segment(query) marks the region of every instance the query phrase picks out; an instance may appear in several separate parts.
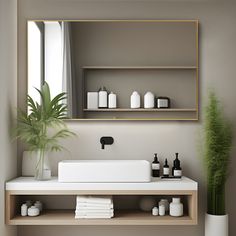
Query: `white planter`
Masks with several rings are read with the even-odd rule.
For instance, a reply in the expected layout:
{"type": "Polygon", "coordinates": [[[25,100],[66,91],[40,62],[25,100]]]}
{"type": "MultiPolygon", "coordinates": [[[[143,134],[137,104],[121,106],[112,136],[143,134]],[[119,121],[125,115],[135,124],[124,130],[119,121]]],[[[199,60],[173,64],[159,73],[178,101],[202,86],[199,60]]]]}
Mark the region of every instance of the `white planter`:
{"type": "Polygon", "coordinates": [[[216,215],[206,214],[205,217],[205,236],[228,236],[228,215],[216,215]]]}

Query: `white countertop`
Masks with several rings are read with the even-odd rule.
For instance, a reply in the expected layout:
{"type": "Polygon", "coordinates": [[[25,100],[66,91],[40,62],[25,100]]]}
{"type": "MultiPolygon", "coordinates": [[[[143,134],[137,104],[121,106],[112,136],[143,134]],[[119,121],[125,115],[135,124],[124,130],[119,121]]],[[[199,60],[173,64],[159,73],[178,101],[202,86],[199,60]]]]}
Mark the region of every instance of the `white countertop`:
{"type": "Polygon", "coordinates": [[[33,178],[35,177],[19,177],[10,181],[6,182],[6,190],[11,191],[18,191],[38,190],[36,191],[45,190],[54,190],[58,191],[63,190],[132,190],[142,190],[173,190],[197,190],[198,186],[197,182],[190,179],[191,178],[184,177],[180,180],[169,180],[165,179],[165,180],[159,178],[147,183],[64,183],[58,182],[58,178],[54,176],[51,180],[45,181],[38,181],[33,178]]]}

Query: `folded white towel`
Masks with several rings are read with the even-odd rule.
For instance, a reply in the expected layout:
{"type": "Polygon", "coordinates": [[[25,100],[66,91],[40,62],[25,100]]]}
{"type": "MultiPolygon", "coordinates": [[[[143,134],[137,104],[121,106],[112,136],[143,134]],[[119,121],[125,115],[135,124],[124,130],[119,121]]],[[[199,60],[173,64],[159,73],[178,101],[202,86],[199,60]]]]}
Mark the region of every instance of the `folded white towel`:
{"type": "Polygon", "coordinates": [[[113,204],[102,204],[86,203],[77,203],[76,205],[76,209],[111,209],[113,208],[113,204]]]}
{"type": "Polygon", "coordinates": [[[109,219],[113,217],[114,216],[105,216],[107,215],[101,216],[96,216],[90,215],[92,216],[75,216],[75,219],[109,219]]]}
{"type": "Polygon", "coordinates": [[[96,209],[98,210],[87,210],[89,209],[85,210],[77,209],[75,211],[76,214],[112,214],[114,213],[114,209],[103,210],[99,209],[100,210],[96,209]]]}
{"type": "Polygon", "coordinates": [[[75,215],[75,219],[100,219],[98,218],[103,219],[109,219],[113,217],[114,216],[106,215],[94,215],[88,216],[78,215],[80,216],[75,215]]]}
{"type": "Polygon", "coordinates": [[[105,204],[111,204],[113,203],[112,198],[112,196],[95,196],[97,197],[93,196],[77,196],[76,200],[78,204],[79,203],[90,203],[105,204]]]}

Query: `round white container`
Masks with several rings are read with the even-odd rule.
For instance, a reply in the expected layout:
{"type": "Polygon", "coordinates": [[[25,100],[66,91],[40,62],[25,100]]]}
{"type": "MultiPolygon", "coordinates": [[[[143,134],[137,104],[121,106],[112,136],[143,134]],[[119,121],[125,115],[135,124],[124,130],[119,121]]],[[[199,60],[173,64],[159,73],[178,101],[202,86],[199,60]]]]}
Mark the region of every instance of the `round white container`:
{"type": "Polygon", "coordinates": [[[154,207],[152,210],[152,215],[154,216],[158,216],[159,210],[158,212],[158,207],[154,207]]]}
{"type": "Polygon", "coordinates": [[[30,206],[32,207],[28,208],[28,216],[38,216],[40,212],[38,208],[34,206],[30,206]]]}
{"type": "Polygon", "coordinates": [[[21,216],[27,216],[28,208],[26,204],[22,204],[21,207],[21,216]]]}
{"type": "Polygon", "coordinates": [[[205,217],[205,236],[228,236],[228,215],[216,215],[206,214],[205,217]]]}
{"type": "Polygon", "coordinates": [[[180,198],[172,198],[172,202],[170,204],[170,215],[173,216],[178,217],[183,215],[183,205],[180,201],[180,198]]]}
{"type": "Polygon", "coordinates": [[[159,208],[159,214],[160,216],[164,216],[165,214],[165,206],[164,205],[160,205],[159,208]]]}
{"type": "Polygon", "coordinates": [[[130,107],[133,108],[140,108],[141,106],[141,99],[139,93],[136,91],[134,91],[131,96],[130,101],[130,107]]]}
{"type": "Polygon", "coordinates": [[[158,204],[160,207],[160,205],[164,205],[165,207],[165,211],[168,212],[169,210],[169,203],[167,199],[161,199],[158,204]]]}
{"type": "Polygon", "coordinates": [[[153,108],[154,108],[155,104],[155,101],[154,94],[149,91],[144,95],[144,108],[150,108],[148,109],[153,108]]]}
{"type": "Polygon", "coordinates": [[[116,94],[115,94],[112,92],[111,92],[108,97],[108,108],[116,108],[117,106],[117,98],[116,94]]]}

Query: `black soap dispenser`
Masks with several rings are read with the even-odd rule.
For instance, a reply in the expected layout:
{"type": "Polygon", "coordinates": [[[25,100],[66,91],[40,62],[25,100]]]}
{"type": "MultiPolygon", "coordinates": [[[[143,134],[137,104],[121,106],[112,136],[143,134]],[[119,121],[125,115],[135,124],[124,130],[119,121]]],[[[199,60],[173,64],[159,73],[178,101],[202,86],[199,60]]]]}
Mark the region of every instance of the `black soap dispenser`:
{"type": "Polygon", "coordinates": [[[182,176],[182,170],[180,164],[180,160],[178,158],[178,153],[175,153],[176,157],[174,161],[173,162],[172,175],[177,178],[181,178],[182,176]]]}
{"type": "Polygon", "coordinates": [[[157,153],[155,153],[154,156],[154,161],[152,163],[152,176],[155,177],[160,177],[160,162],[158,160],[157,153]]]}
{"type": "Polygon", "coordinates": [[[169,177],[169,167],[167,159],[165,159],[165,163],[163,167],[163,176],[165,177],[169,177]]]}

